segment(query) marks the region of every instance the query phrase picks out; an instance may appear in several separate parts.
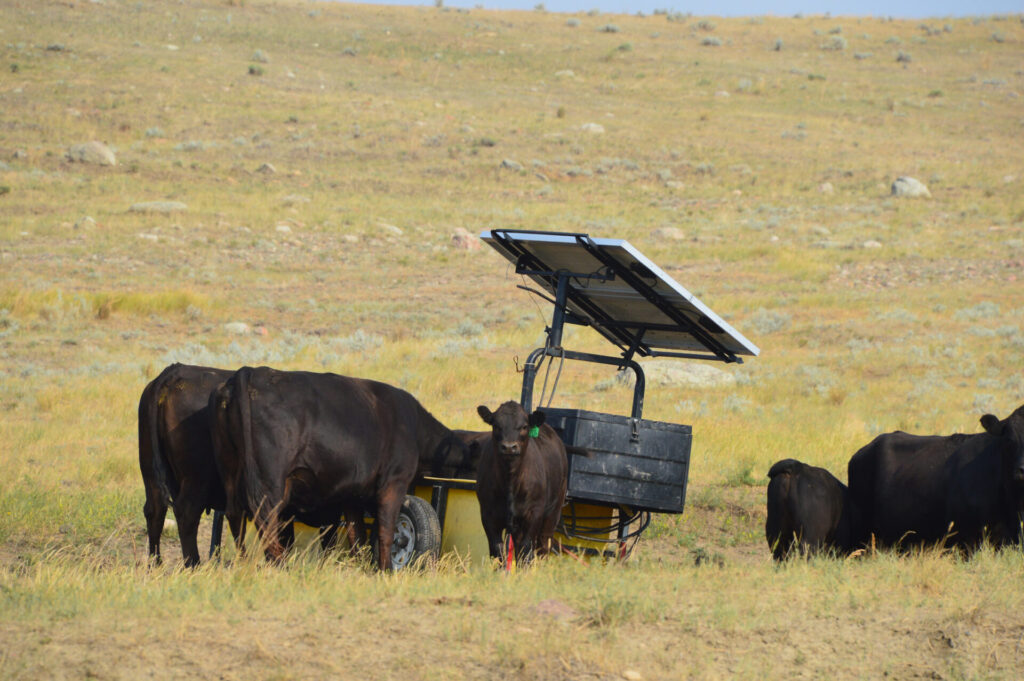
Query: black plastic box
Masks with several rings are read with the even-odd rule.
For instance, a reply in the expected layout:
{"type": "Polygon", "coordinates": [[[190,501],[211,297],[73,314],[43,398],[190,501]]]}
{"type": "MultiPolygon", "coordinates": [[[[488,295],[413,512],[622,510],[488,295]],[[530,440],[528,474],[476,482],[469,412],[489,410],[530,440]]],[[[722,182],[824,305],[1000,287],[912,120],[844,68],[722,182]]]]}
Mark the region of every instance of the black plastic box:
{"type": "Polygon", "coordinates": [[[684,506],[692,437],[691,426],[638,419],[623,416],[570,409],[543,409],[547,424],[556,430],[567,445],[588,450],[592,457],[571,453],[569,463],[568,499],[573,500],[625,505],[633,509],[672,513],[682,513],[684,506]]]}

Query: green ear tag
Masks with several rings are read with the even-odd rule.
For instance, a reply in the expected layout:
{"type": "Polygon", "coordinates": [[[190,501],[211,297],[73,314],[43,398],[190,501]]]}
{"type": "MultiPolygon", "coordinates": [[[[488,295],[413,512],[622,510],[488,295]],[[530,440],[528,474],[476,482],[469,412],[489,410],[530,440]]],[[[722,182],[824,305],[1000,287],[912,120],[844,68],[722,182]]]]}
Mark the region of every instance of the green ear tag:
{"type": "Polygon", "coordinates": [[[530,428],[529,432],[529,436],[532,438],[537,438],[539,435],[539,426],[534,426],[530,428]]]}

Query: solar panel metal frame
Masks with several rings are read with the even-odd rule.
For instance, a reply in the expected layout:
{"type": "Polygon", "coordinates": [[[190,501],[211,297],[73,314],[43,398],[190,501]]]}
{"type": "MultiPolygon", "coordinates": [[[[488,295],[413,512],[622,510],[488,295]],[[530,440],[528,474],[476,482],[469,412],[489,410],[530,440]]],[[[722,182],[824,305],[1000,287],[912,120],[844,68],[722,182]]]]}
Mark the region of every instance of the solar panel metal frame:
{"type": "Polygon", "coordinates": [[[565,282],[565,322],[590,326],[621,350],[628,361],[634,354],[644,357],[676,357],[742,363],[741,356],[757,356],[761,350],[625,240],[591,238],[588,234],[507,229],[484,230],[479,237],[516,266],[516,273],[527,276],[557,298],[560,279],[565,282]],[[618,313],[625,305],[639,312],[626,319],[618,313]],[[619,310],[609,309],[609,300],[622,303],[619,310]]]}

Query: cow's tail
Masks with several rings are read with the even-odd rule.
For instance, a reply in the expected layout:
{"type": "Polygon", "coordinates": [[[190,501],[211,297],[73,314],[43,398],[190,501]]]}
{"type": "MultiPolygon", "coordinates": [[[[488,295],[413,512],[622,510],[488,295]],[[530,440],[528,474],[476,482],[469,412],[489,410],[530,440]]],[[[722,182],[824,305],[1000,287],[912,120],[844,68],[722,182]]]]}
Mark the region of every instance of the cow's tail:
{"type": "Polygon", "coordinates": [[[238,402],[246,392],[239,389],[239,383],[243,368],[211,393],[209,408],[213,426],[211,430],[215,454],[215,462],[225,490],[226,498],[226,515],[231,519],[246,511],[243,493],[239,483],[244,484],[244,450],[239,447],[237,429],[232,427],[236,421],[236,412],[240,413],[241,407],[238,402]]]}
{"type": "Polygon", "coordinates": [[[790,484],[792,480],[791,476],[797,469],[799,462],[793,459],[785,459],[774,464],[767,473],[770,480],[767,489],[767,514],[765,526],[766,539],[775,559],[779,561],[783,560],[788,556],[794,538],[790,535],[793,530],[788,501],[790,484]]]}
{"type": "Polygon", "coordinates": [[[249,385],[252,372],[252,367],[242,367],[236,374],[237,380],[235,402],[238,406],[239,428],[241,432],[242,446],[239,459],[242,472],[242,484],[245,491],[246,508],[247,512],[254,512],[263,501],[263,494],[258,484],[258,476],[248,474],[247,467],[254,459],[255,453],[252,432],[253,425],[251,397],[249,385]]]}
{"type": "MultiPolygon", "coordinates": [[[[149,445],[151,449],[153,476],[162,505],[169,506],[173,504],[173,496],[171,489],[173,475],[161,446],[161,440],[159,432],[159,416],[162,394],[166,387],[166,381],[158,379],[153,385],[154,391],[145,402],[146,415],[145,420],[148,427],[149,445]]],[[[175,482],[174,487],[178,487],[175,482]]]]}

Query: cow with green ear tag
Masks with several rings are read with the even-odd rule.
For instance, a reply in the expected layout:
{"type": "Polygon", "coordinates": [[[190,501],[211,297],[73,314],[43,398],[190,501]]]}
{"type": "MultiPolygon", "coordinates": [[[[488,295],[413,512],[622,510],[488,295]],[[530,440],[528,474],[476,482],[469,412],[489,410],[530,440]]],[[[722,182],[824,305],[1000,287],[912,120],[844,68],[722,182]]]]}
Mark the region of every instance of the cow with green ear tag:
{"type": "Polygon", "coordinates": [[[546,555],[553,547],[553,536],[565,502],[568,472],[568,461],[564,444],[555,431],[545,423],[544,413],[538,410],[528,415],[519,403],[510,400],[493,412],[484,405],[478,406],[478,414],[492,429],[490,441],[485,445],[478,468],[477,493],[481,511],[481,519],[488,541],[491,557],[509,556],[503,549],[503,534],[511,539],[515,561],[523,561],[534,555],[546,555]]]}

